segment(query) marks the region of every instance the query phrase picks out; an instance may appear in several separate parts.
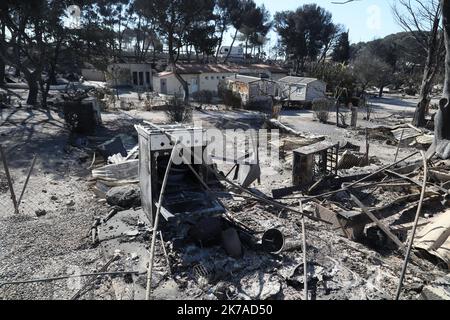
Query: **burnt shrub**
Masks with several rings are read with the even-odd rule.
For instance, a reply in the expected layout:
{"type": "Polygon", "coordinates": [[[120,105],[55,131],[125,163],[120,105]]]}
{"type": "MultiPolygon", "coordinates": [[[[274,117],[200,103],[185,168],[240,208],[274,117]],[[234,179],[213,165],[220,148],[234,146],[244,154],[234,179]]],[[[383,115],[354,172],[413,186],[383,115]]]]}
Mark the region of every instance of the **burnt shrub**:
{"type": "Polygon", "coordinates": [[[181,123],[191,122],[193,115],[193,109],[189,106],[184,103],[183,99],[177,97],[173,97],[167,101],[164,111],[169,122],[174,123],[176,122],[181,123]]]}
{"type": "Polygon", "coordinates": [[[199,91],[192,93],[192,99],[197,102],[204,104],[209,104],[212,102],[213,98],[213,92],[206,90],[202,90],[200,91],[199,91]]]}
{"type": "Polygon", "coordinates": [[[314,112],[314,116],[321,122],[323,123],[327,123],[329,118],[329,116],[331,109],[331,101],[327,99],[315,99],[312,104],[312,111],[314,112]]]}
{"type": "Polygon", "coordinates": [[[230,106],[234,108],[241,108],[242,106],[242,100],[240,96],[233,93],[233,91],[229,89],[224,86],[219,86],[218,90],[218,94],[219,96],[222,100],[225,105],[230,106]]]}

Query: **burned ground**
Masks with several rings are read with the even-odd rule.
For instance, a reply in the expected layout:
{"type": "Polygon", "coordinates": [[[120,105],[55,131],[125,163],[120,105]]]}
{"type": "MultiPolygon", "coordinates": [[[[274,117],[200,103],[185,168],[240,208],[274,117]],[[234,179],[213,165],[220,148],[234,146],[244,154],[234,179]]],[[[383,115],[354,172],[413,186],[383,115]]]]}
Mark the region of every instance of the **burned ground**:
{"type": "MultiPolygon", "coordinates": [[[[7,204],[1,212],[1,281],[9,281],[53,277],[58,275],[97,272],[107,263],[109,272],[137,271],[131,276],[118,275],[104,276],[95,280],[92,287],[81,298],[104,299],[143,299],[145,295],[148,253],[152,231],[140,209],[120,211],[110,216],[112,208],[92,192],[93,181],[90,168],[104,165],[104,159],[93,159],[92,149],[118,134],[136,135],[133,126],[145,120],[160,123],[165,121],[164,112],[112,111],[102,114],[103,125],[94,137],[75,137],[68,132],[60,115],[55,111],[8,108],[2,110],[0,132],[16,190],[21,190],[33,155],[37,153],[37,162],[24,197],[23,212],[16,216],[7,192],[2,192],[2,202],[7,204]],[[97,231],[98,239],[91,239],[93,225],[97,231]],[[114,255],[119,255],[118,260],[108,263],[114,255]]],[[[293,300],[304,299],[302,249],[278,253],[268,253],[247,244],[242,236],[243,254],[239,259],[230,257],[219,242],[203,246],[190,239],[189,231],[200,219],[193,216],[162,224],[162,240],[158,237],[152,286],[154,297],[164,299],[280,299],[293,300]]],[[[367,227],[375,235],[359,241],[351,241],[326,224],[306,219],[308,285],[311,299],[391,299],[395,294],[404,254],[394,246],[370,223],[367,227]]],[[[292,151],[320,135],[325,135],[338,142],[346,140],[365,149],[365,134],[356,130],[339,128],[314,122],[310,112],[285,111],[279,121],[302,133],[303,137],[283,133],[280,139],[283,158],[278,167],[272,167],[269,159],[261,159],[261,184],[254,184],[250,190],[272,198],[272,191],[290,185],[292,177],[292,151]]],[[[286,239],[301,240],[301,215],[256,200],[250,195],[240,194],[225,183],[216,190],[222,193],[220,198],[230,210],[229,215],[252,229],[259,238],[268,229],[279,228],[285,230],[286,239]]],[[[401,240],[405,241],[416,209],[418,186],[395,182],[391,176],[383,187],[360,188],[353,193],[368,207],[377,212],[377,217],[394,229],[401,240]],[[392,202],[405,195],[413,197],[398,203],[392,202]]],[[[267,127],[264,115],[255,112],[227,111],[211,108],[194,112],[194,120],[203,122],[205,127],[224,129],[267,127]]],[[[79,287],[66,279],[51,282],[2,286],[2,298],[48,299],[73,297],[79,287]]],[[[446,273],[423,258],[419,265],[410,263],[402,291],[402,299],[417,299],[425,286],[446,273]]],[[[397,147],[382,140],[371,139],[370,153],[376,161],[369,167],[344,170],[339,174],[370,173],[393,161],[397,147]]],[[[320,204],[338,212],[355,208],[346,194],[338,193],[333,197],[321,200],[320,204]]],[[[397,125],[403,121],[390,115],[389,108],[380,104],[377,122],[362,122],[363,128],[379,125],[397,125]]],[[[426,223],[427,218],[446,210],[440,201],[426,201],[421,222],[426,223]]],[[[278,200],[290,208],[299,208],[298,193],[278,200]]],[[[398,158],[406,157],[414,150],[404,145],[400,150],[398,158]]],[[[417,180],[421,180],[420,167],[412,171],[417,180]]],[[[312,204],[304,204],[305,212],[315,212],[312,204]]],[[[92,277],[85,277],[79,283],[87,285],[92,277]]],[[[218,168],[225,173],[230,169],[230,164],[218,168]]],[[[417,155],[408,161],[415,164],[421,157],[417,155]]],[[[322,186],[319,191],[324,192],[334,188],[322,186]]],[[[225,219],[223,223],[230,228],[230,221],[225,219]]],[[[2,174],[2,188],[7,191],[2,174]]]]}

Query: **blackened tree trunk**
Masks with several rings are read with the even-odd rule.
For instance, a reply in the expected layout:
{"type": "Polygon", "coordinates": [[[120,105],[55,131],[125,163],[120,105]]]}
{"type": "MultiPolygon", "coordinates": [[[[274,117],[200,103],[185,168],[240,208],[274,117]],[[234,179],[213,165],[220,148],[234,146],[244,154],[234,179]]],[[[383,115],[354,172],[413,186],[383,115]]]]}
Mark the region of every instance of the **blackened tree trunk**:
{"type": "Polygon", "coordinates": [[[39,89],[38,81],[38,77],[41,73],[37,71],[32,72],[26,71],[23,68],[24,75],[28,85],[29,89],[28,97],[27,100],[27,104],[29,105],[33,105],[33,106],[37,105],[39,89]]]}
{"type": "Polygon", "coordinates": [[[434,121],[435,129],[434,141],[428,152],[428,158],[435,154],[438,158],[445,159],[450,159],[450,1],[446,0],[441,0],[442,10],[445,47],[446,48],[445,75],[443,96],[439,103],[439,109],[436,113],[434,121]]]}
{"type": "Polygon", "coordinates": [[[6,66],[4,60],[0,58],[0,86],[4,85],[5,83],[5,68],[6,66]]]}
{"type": "Polygon", "coordinates": [[[233,48],[235,41],[237,37],[238,31],[238,30],[236,27],[235,33],[233,37],[233,39],[227,55],[224,61],[225,64],[228,60],[233,48]]]}
{"type": "Polygon", "coordinates": [[[420,127],[424,127],[426,124],[425,118],[428,108],[430,101],[430,96],[432,89],[434,79],[437,72],[438,63],[439,59],[439,55],[441,40],[439,37],[439,27],[441,19],[438,14],[433,21],[433,26],[430,37],[428,42],[427,57],[425,65],[419,97],[419,101],[416,108],[413,120],[413,125],[420,127]]]}
{"type": "Polygon", "coordinates": [[[189,88],[188,84],[182,77],[179,73],[176,64],[175,58],[173,33],[171,29],[169,32],[168,42],[169,56],[169,65],[170,65],[175,76],[182,86],[185,94],[184,101],[187,104],[189,104],[189,88]]]}
{"type": "MultiPolygon", "coordinates": [[[[446,58],[445,63],[445,75],[444,90],[443,95],[447,100],[447,107],[449,107],[450,97],[450,1],[446,0],[442,0],[443,14],[444,37],[445,37],[446,58]]],[[[450,124],[445,124],[449,126],[450,124]]]]}
{"type": "MultiPolygon", "coordinates": [[[[5,70],[6,64],[3,58],[0,57],[0,86],[2,86],[5,82],[5,70]]],[[[4,50],[5,37],[6,31],[6,25],[3,23],[1,23],[0,45],[0,50],[4,50]]],[[[3,51],[1,57],[2,55],[3,57],[4,53],[3,51]]]]}
{"type": "Polygon", "coordinates": [[[41,80],[40,84],[41,86],[42,99],[41,101],[42,107],[47,107],[47,99],[49,94],[50,88],[51,85],[55,85],[57,84],[56,73],[56,68],[59,55],[60,47],[60,42],[58,42],[58,43],[55,50],[55,54],[50,64],[49,76],[47,80],[45,83],[41,80]]]}
{"type": "Polygon", "coordinates": [[[218,55],[219,57],[221,46],[222,48],[223,39],[225,31],[225,26],[222,26],[221,31],[220,38],[219,36],[218,46],[215,57],[216,61],[217,64],[218,62],[218,55]]]}
{"type": "Polygon", "coordinates": [[[380,85],[379,96],[379,98],[382,98],[384,90],[384,85],[380,85]]]}

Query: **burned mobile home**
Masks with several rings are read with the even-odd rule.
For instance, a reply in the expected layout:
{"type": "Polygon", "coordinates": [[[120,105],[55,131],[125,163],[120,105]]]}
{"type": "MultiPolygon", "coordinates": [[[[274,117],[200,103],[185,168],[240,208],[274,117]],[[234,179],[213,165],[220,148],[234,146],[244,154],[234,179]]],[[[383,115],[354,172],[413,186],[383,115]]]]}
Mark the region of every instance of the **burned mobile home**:
{"type": "Polygon", "coordinates": [[[282,99],[283,103],[287,106],[301,106],[310,105],[316,99],[321,99],[326,98],[326,83],[322,81],[315,78],[309,78],[301,77],[289,76],[277,80],[280,87],[282,99]]]}
{"type": "Polygon", "coordinates": [[[279,92],[277,82],[269,79],[236,74],[224,79],[219,85],[223,91],[227,91],[240,100],[242,106],[251,106],[271,104],[274,98],[278,96],[279,92]]]}

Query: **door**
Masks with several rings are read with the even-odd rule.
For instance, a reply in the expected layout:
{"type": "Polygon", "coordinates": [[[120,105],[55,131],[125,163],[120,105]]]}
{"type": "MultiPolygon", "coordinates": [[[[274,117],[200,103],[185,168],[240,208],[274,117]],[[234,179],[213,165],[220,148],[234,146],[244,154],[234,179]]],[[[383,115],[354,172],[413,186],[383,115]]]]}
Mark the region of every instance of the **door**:
{"type": "Polygon", "coordinates": [[[194,93],[198,91],[198,80],[197,78],[193,78],[191,79],[190,88],[190,93],[194,93]]]}
{"type": "Polygon", "coordinates": [[[160,79],[160,83],[161,91],[162,94],[167,94],[167,79],[160,79]]]}

